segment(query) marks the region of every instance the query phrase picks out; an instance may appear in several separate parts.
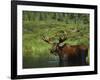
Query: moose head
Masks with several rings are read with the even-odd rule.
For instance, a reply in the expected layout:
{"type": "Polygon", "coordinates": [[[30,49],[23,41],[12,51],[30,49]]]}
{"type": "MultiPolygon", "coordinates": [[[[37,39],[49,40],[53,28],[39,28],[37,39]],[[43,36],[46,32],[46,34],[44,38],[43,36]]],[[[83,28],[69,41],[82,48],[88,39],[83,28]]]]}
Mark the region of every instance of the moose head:
{"type": "Polygon", "coordinates": [[[43,40],[47,43],[52,45],[51,50],[50,48],[50,53],[55,54],[53,55],[57,55],[57,53],[58,53],[60,48],[61,48],[65,45],[64,41],[67,39],[67,35],[65,31],[61,31],[58,33],[59,32],[55,33],[56,34],[52,37],[42,36],[42,40],[43,40]],[[56,36],[56,40],[53,40],[53,38],[55,38],[56,36]]]}

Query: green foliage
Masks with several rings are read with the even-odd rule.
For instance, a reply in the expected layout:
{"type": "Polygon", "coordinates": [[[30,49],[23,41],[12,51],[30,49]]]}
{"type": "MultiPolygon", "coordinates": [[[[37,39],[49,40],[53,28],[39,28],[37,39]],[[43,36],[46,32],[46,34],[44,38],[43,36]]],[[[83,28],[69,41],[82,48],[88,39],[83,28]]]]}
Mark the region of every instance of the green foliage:
{"type": "Polygon", "coordinates": [[[80,44],[85,45],[89,45],[89,14],[83,14],[73,13],[69,13],[47,12],[39,12],[27,11],[23,11],[23,68],[31,68],[48,67],[53,67],[58,66],[58,57],[53,55],[49,52],[49,48],[50,49],[52,45],[51,45],[47,43],[42,40],[42,36],[45,35],[43,36],[53,37],[53,41],[58,41],[58,37],[60,36],[55,36],[56,33],[60,33],[60,31],[65,31],[67,36],[67,40],[64,42],[71,45],[76,45],[80,44]]]}

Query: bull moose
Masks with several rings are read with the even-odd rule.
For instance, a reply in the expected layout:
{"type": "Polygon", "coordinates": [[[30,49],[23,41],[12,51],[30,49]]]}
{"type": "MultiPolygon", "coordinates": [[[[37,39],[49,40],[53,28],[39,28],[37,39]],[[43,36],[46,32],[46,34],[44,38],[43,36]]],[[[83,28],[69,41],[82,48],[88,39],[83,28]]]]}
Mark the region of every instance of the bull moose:
{"type": "Polygon", "coordinates": [[[68,38],[64,35],[59,37],[59,42],[55,42],[53,43],[51,39],[51,38],[43,36],[42,39],[46,42],[52,45],[52,48],[50,49],[50,53],[57,55],[58,55],[59,59],[59,66],[76,66],[87,65],[86,58],[88,55],[88,47],[84,45],[69,45],[63,42],[68,38]]]}

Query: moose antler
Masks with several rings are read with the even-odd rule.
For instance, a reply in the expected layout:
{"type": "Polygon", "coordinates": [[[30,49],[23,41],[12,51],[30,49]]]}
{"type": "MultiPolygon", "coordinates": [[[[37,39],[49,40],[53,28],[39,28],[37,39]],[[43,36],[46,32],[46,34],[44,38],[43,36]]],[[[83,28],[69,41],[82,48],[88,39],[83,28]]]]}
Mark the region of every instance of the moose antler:
{"type": "Polygon", "coordinates": [[[42,35],[42,40],[43,40],[48,43],[51,44],[53,43],[53,38],[54,38],[58,37],[59,43],[63,43],[67,38],[67,33],[66,32],[61,30],[62,31],[60,31],[56,33],[54,34],[56,35],[52,35],[54,36],[50,38],[50,37],[42,35]]]}
{"type": "Polygon", "coordinates": [[[59,37],[59,43],[60,43],[64,42],[67,38],[67,35],[65,31],[63,31],[59,37]]]}
{"type": "Polygon", "coordinates": [[[42,35],[42,40],[43,40],[48,43],[51,44],[52,42],[51,43],[51,38],[43,36],[42,35]]]}

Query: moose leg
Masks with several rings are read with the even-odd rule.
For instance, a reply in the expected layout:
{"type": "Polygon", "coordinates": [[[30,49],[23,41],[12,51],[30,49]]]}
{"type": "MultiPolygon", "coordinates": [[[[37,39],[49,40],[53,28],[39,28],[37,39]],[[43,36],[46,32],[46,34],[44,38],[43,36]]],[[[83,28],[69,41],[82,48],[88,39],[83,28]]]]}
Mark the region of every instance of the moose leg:
{"type": "Polygon", "coordinates": [[[82,65],[87,65],[86,58],[88,55],[88,50],[82,50],[81,55],[82,61],[82,65]]]}
{"type": "Polygon", "coordinates": [[[81,55],[82,61],[82,65],[85,65],[85,55],[83,54],[85,54],[84,50],[82,50],[81,55]]]}
{"type": "Polygon", "coordinates": [[[88,65],[87,61],[88,55],[88,49],[84,51],[84,65],[88,65]]]}
{"type": "Polygon", "coordinates": [[[60,67],[63,66],[63,57],[61,56],[59,56],[59,65],[60,67]]]}
{"type": "Polygon", "coordinates": [[[64,66],[68,66],[68,56],[66,55],[64,55],[63,60],[64,66]]]}

